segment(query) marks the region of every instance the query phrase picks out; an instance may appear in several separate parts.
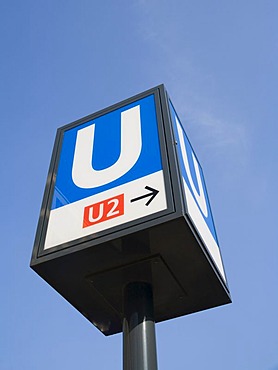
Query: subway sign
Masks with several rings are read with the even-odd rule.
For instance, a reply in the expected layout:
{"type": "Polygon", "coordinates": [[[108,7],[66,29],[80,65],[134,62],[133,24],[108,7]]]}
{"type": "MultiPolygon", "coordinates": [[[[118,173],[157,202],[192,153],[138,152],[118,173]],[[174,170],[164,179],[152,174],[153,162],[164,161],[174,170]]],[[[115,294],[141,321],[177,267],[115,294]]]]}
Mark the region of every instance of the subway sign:
{"type": "Polygon", "coordinates": [[[122,331],[122,292],[125,285],[135,281],[148,282],[153,285],[155,322],[162,321],[232,302],[229,291],[202,169],[195,152],[186,134],[186,127],[182,124],[164,87],[156,87],[58,129],[42,205],[30,266],[106,336],[122,331]]]}

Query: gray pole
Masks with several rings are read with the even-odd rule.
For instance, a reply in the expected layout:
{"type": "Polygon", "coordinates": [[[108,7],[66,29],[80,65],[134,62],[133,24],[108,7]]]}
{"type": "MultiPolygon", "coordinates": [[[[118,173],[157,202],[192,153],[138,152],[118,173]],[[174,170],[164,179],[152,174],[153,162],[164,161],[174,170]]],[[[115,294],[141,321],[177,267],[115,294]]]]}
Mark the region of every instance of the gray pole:
{"type": "Polygon", "coordinates": [[[123,332],[123,370],[157,370],[157,362],[154,318],[153,311],[153,300],[152,287],[150,284],[142,282],[128,284],[124,290],[124,309],[123,332]]]}

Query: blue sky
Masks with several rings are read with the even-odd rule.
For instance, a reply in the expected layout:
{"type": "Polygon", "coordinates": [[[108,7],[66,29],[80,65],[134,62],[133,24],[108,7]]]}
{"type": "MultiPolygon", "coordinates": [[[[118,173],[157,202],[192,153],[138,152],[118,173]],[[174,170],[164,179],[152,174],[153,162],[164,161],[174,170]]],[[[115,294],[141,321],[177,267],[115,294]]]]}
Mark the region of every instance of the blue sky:
{"type": "Polygon", "coordinates": [[[4,370],[95,369],[122,368],[122,335],[105,337],[29,268],[29,263],[56,129],[61,126],[161,83],[165,84],[204,170],[215,222],[233,302],[229,305],[162,323],[156,325],[159,369],[278,370],[277,220],[277,116],[278,3],[274,0],[208,1],[177,0],[81,1],[1,0],[0,5],[0,33],[1,179],[1,243],[0,368],[4,370]]]}

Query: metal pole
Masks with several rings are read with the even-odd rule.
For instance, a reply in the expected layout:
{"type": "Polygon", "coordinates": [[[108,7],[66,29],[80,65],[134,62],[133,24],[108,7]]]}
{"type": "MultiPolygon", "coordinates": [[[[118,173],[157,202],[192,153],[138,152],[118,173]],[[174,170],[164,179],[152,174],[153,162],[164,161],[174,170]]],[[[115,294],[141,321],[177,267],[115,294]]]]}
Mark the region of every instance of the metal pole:
{"type": "Polygon", "coordinates": [[[153,309],[153,298],[152,287],[150,284],[142,282],[135,282],[127,285],[124,290],[124,309],[123,332],[123,370],[157,370],[157,362],[154,318],[153,309]]]}

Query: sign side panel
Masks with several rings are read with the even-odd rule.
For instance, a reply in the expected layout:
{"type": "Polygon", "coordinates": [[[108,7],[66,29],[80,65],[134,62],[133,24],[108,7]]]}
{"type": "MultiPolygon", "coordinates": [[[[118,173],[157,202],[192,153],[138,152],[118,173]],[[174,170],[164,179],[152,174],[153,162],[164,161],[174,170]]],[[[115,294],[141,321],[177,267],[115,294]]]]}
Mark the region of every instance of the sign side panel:
{"type": "Polygon", "coordinates": [[[52,178],[53,195],[49,200],[47,209],[48,221],[43,234],[44,245],[41,249],[41,254],[54,250],[73,246],[73,242],[80,243],[82,238],[99,238],[107,234],[123,228],[123,224],[127,227],[137,225],[142,218],[145,223],[157,214],[161,216],[174,211],[173,201],[168,166],[158,89],[157,87],[147,94],[142,94],[138,97],[115,105],[111,111],[108,109],[101,115],[87,117],[86,121],[79,120],[76,124],[68,125],[61,129],[63,134],[56,163],[57,168],[52,178]],[[136,137],[132,136],[135,129],[136,137]]]}
{"type": "Polygon", "coordinates": [[[183,186],[187,205],[187,213],[206,247],[225,282],[226,282],[226,279],[215,228],[203,174],[202,169],[198,161],[194,151],[186,135],[183,127],[177,115],[171,102],[169,101],[175,136],[177,143],[177,150],[182,177],[183,186]]]}

